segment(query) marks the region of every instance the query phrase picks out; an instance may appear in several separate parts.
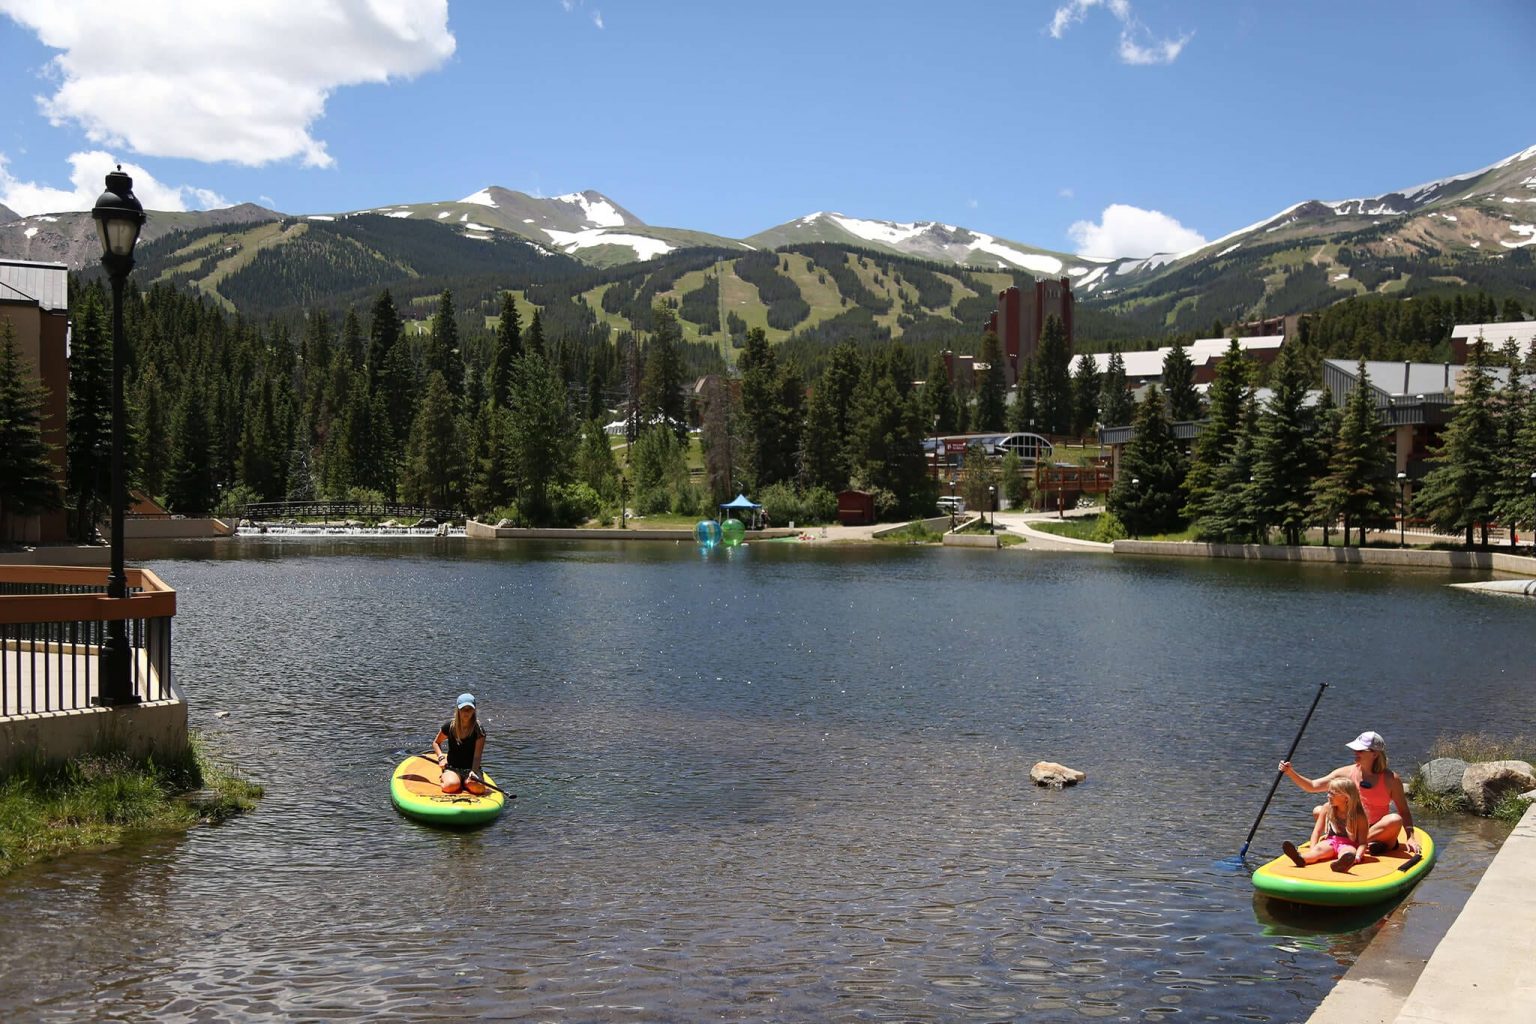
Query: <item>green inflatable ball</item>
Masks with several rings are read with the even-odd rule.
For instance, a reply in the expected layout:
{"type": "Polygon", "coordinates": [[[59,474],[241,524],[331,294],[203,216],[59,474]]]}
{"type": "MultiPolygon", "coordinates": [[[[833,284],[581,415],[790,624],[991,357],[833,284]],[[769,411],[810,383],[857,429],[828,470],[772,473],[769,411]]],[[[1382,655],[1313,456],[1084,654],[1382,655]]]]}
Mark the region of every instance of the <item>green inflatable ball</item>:
{"type": "Polygon", "coordinates": [[[741,521],[734,518],[727,518],[721,525],[721,532],[724,546],[735,547],[741,545],[744,539],[745,527],[741,521]]]}

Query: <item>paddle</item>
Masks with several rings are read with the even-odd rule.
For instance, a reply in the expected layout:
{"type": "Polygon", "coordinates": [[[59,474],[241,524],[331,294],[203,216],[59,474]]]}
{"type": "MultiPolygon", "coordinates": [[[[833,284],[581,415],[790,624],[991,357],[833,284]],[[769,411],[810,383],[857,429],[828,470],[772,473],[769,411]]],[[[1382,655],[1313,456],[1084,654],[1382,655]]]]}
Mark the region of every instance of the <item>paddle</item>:
{"type": "MultiPolygon", "coordinates": [[[[509,800],[516,799],[516,795],[508,792],[482,776],[476,778],[481,784],[494,791],[500,793],[509,800]]],[[[432,751],[418,753],[413,756],[431,760],[436,763],[436,753],[432,751]]],[[[402,775],[401,778],[413,781],[419,781],[431,783],[431,780],[421,776],[411,775],[402,775]]]]}
{"type": "MultiPolygon", "coordinates": [[[[1235,857],[1227,858],[1217,862],[1216,867],[1235,871],[1244,866],[1246,854],[1255,834],[1283,776],[1283,772],[1277,772],[1262,807],[1245,840],[1235,857]]],[[[1288,762],[1292,759],[1311,717],[1328,685],[1326,681],[1321,684],[1315,697],[1288,752],[1283,760],[1288,762]]]]}

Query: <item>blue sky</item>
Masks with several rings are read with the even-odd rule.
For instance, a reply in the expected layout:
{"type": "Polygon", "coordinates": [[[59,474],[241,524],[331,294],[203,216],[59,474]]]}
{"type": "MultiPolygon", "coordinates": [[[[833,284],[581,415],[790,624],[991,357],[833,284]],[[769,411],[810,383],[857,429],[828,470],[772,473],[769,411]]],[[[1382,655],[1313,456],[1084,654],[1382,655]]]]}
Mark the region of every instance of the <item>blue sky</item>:
{"type": "Polygon", "coordinates": [[[893,221],[942,220],[1044,248],[1110,257],[1182,249],[1253,223],[1299,200],[1368,196],[1485,166],[1536,142],[1528,98],[1536,92],[1536,4],[1530,0],[1299,2],[1113,0],[721,2],[717,0],[266,0],[258,5],[181,0],[0,0],[0,202],[23,214],[90,207],[112,160],[125,163],[150,209],[193,209],[251,201],[290,213],[333,213],[394,203],[458,199],[491,184],[545,196],[595,188],[649,223],[742,237],[820,209],[893,221]]]}

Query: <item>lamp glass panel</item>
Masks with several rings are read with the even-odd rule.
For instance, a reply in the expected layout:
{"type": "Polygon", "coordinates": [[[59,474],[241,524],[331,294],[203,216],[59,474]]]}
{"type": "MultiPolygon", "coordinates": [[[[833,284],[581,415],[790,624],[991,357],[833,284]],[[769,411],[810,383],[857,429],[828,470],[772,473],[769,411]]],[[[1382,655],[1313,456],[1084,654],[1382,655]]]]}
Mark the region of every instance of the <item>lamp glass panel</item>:
{"type": "Polygon", "coordinates": [[[128,256],[132,255],[140,228],[138,221],[130,218],[112,218],[100,223],[106,223],[107,251],[118,256],[128,256]]]}

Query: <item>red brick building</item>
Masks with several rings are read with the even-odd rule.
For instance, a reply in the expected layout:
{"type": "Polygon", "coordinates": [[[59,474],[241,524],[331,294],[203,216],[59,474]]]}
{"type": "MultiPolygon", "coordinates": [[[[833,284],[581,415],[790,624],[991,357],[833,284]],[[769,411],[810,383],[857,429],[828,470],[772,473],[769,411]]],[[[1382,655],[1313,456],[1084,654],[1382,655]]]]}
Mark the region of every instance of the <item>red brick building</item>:
{"type": "MultiPolygon", "coordinates": [[[[0,317],[11,323],[22,364],[30,369],[46,390],[42,413],[43,440],[53,447],[52,456],[62,492],[65,481],[65,456],[69,370],[68,361],[67,269],[66,265],[0,259],[0,317]]],[[[69,539],[66,513],[62,510],[37,515],[13,517],[1,525],[0,541],[34,544],[60,542],[69,539]]]]}
{"type": "Polygon", "coordinates": [[[1037,353],[1046,320],[1052,315],[1059,317],[1063,321],[1069,354],[1073,351],[1074,332],[1073,323],[1074,300],[1068,277],[1057,280],[1036,281],[1032,289],[1008,288],[998,294],[998,306],[987,322],[987,329],[997,334],[1003,347],[1007,380],[1010,387],[1017,382],[1021,365],[1037,353]]]}

